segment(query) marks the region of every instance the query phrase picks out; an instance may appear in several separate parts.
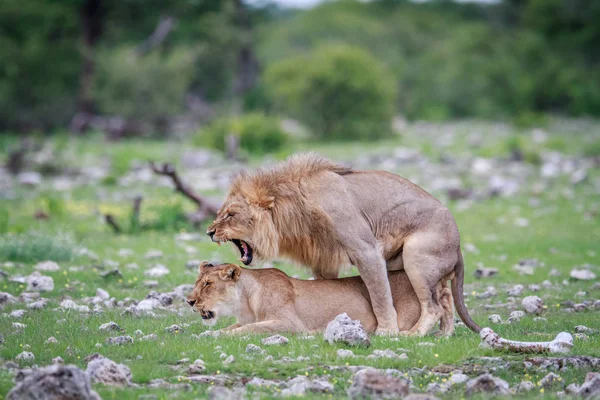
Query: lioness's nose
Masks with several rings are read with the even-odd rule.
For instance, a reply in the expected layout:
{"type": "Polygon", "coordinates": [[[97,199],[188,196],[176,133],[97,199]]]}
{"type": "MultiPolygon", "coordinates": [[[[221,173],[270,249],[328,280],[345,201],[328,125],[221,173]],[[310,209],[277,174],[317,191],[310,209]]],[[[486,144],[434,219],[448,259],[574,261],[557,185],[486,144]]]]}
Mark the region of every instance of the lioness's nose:
{"type": "Polygon", "coordinates": [[[196,300],[188,300],[187,303],[191,306],[193,307],[196,302],[196,300]]]}

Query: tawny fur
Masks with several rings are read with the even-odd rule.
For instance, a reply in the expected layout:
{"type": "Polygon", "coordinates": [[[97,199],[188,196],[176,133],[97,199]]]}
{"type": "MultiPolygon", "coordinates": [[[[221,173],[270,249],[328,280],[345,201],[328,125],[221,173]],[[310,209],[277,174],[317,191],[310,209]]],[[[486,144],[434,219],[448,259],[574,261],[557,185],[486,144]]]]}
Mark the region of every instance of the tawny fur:
{"type": "MultiPolygon", "coordinates": [[[[232,264],[213,266],[205,262],[201,265],[194,289],[186,300],[204,317],[211,316],[206,322],[211,324],[221,317],[236,317],[237,323],[223,330],[233,334],[294,332],[294,333],[323,331],[329,322],[338,315],[345,312],[354,320],[358,319],[367,332],[374,332],[377,327],[377,321],[373,312],[367,290],[360,277],[325,280],[300,280],[291,278],[278,269],[265,269],[255,270],[243,268],[232,264]]],[[[398,325],[404,329],[410,329],[420,317],[420,304],[405,273],[401,271],[389,272],[389,279],[394,289],[392,293],[395,307],[400,311],[398,325]]],[[[440,283],[437,295],[444,308],[444,313],[440,321],[440,335],[450,335],[454,332],[453,319],[452,296],[450,290],[440,283]]]]}
{"type": "Polygon", "coordinates": [[[392,333],[398,332],[396,311],[393,306],[390,286],[385,271],[405,270],[421,305],[421,317],[407,333],[425,335],[441,317],[444,310],[437,297],[437,285],[453,272],[452,291],[458,313],[467,326],[476,331],[481,330],[470,317],[466,309],[462,292],[464,269],[457,226],[450,212],[438,201],[418,186],[399,176],[381,171],[358,171],[336,164],[315,154],[299,154],[283,162],[251,173],[243,173],[236,178],[215,220],[208,229],[214,241],[243,240],[251,247],[256,258],[267,260],[279,257],[285,257],[311,267],[315,278],[334,279],[344,266],[356,265],[367,288],[381,332],[392,333]]]}

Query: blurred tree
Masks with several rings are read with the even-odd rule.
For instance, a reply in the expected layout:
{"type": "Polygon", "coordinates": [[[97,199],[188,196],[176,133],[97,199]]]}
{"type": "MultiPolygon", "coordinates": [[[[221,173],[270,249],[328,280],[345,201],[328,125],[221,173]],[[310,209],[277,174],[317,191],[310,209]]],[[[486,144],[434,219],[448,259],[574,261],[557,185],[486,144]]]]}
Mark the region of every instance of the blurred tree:
{"type": "Polygon", "coordinates": [[[329,45],[320,47],[308,54],[296,56],[272,65],[266,72],[265,80],[268,88],[274,96],[280,109],[306,123],[318,137],[336,139],[373,139],[391,134],[391,121],[395,108],[396,82],[380,62],[362,49],[343,45],[329,45]]]}

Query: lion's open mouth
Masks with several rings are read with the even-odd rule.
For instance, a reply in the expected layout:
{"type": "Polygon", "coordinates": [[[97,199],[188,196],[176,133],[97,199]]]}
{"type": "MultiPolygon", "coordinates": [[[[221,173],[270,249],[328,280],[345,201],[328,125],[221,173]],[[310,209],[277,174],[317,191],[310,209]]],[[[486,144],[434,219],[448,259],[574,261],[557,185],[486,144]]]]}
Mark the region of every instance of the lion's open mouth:
{"type": "Polygon", "coordinates": [[[232,243],[234,243],[240,252],[241,257],[240,260],[244,263],[242,264],[248,265],[252,262],[253,258],[253,251],[250,245],[246,242],[242,240],[236,239],[231,239],[232,243]]]}

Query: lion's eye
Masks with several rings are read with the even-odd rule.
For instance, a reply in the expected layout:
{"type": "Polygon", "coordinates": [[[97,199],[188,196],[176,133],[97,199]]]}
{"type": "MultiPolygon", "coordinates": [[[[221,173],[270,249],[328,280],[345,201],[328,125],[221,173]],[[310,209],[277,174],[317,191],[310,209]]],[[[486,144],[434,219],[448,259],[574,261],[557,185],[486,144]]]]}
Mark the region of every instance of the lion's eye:
{"type": "Polygon", "coordinates": [[[227,216],[230,217],[236,216],[235,215],[235,213],[233,212],[228,212],[227,216]]]}

